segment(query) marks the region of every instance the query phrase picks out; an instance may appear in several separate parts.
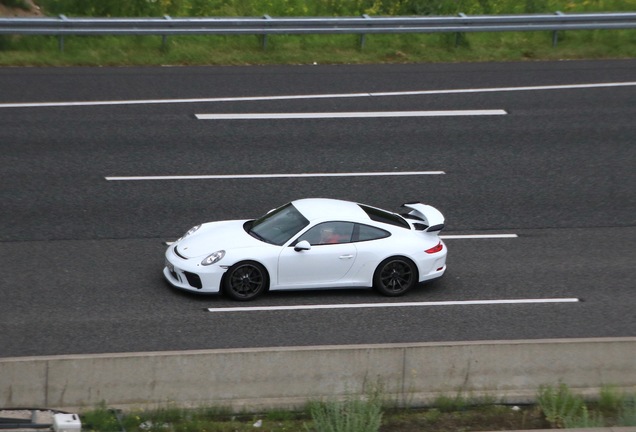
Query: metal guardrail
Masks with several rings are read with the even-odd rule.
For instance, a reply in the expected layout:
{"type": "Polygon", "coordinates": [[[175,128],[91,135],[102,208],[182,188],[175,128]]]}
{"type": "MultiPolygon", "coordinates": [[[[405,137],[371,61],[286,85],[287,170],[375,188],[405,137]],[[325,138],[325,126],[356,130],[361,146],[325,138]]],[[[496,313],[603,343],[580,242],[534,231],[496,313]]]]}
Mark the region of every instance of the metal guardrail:
{"type": "Polygon", "coordinates": [[[636,29],[636,12],[614,13],[589,13],[567,14],[556,12],[552,14],[470,16],[463,14],[456,16],[396,17],[373,17],[369,16],[336,18],[320,17],[294,18],[274,18],[266,15],[261,18],[176,18],[168,16],[161,18],[70,18],[65,16],[37,18],[0,18],[0,34],[41,35],[55,35],[60,37],[60,49],[63,49],[63,36],[68,35],[159,35],[165,38],[170,35],[262,35],[265,48],[267,35],[318,34],[361,34],[361,46],[367,34],[416,33],[512,32],[535,31],[553,31],[553,45],[557,45],[557,31],[636,29]]]}

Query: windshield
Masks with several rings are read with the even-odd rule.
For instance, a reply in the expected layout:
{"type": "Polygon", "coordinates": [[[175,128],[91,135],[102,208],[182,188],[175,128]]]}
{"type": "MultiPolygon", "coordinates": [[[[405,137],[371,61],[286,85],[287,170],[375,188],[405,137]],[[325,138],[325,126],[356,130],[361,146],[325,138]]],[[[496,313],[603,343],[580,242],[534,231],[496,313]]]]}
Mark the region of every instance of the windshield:
{"type": "Polygon", "coordinates": [[[309,221],[290,203],[270,212],[250,224],[246,225],[247,232],[254,237],[266,242],[278,245],[282,245],[303,228],[309,224],[309,221]]]}

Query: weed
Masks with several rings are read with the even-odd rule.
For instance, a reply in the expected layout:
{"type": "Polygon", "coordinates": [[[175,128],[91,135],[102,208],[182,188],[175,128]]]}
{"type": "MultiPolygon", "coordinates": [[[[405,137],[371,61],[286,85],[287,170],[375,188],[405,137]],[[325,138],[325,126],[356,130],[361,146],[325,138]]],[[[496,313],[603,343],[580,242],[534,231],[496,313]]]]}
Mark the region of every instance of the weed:
{"type": "Polygon", "coordinates": [[[581,397],[573,395],[567,386],[562,383],[556,388],[549,386],[541,386],[539,390],[538,403],[545,416],[547,421],[554,427],[561,428],[565,426],[565,424],[582,415],[582,410],[584,406],[584,402],[581,397]]]}
{"type": "Polygon", "coordinates": [[[115,412],[107,408],[105,403],[103,402],[93,409],[84,413],[81,418],[83,430],[91,432],[108,431],[116,431],[121,430],[121,426],[115,412]]]}
{"type": "Polygon", "coordinates": [[[468,401],[459,393],[454,396],[455,397],[450,397],[445,395],[441,395],[435,398],[433,405],[441,412],[447,412],[462,411],[466,409],[469,405],[468,401]]]}
{"type": "MultiPolygon", "coordinates": [[[[314,425],[313,430],[317,432],[371,432],[378,431],[380,427],[382,418],[382,408],[383,400],[380,391],[374,390],[369,392],[366,399],[352,397],[348,397],[343,401],[338,401],[316,402],[310,404],[310,412],[314,425]]],[[[307,431],[312,429],[306,426],[307,431]]]]}
{"type": "Polygon", "coordinates": [[[348,400],[344,402],[335,401],[316,403],[311,410],[311,416],[314,423],[314,430],[318,432],[354,432],[375,431],[379,430],[382,414],[380,408],[361,400],[348,400]]]}
{"type": "Polygon", "coordinates": [[[580,410],[580,414],[571,417],[567,417],[563,419],[563,426],[566,428],[582,428],[603,427],[605,423],[603,416],[597,412],[590,412],[587,407],[583,405],[580,410]]]}
{"type": "Polygon", "coordinates": [[[598,409],[604,416],[609,417],[615,417],[619,415],[623,406],[624,397],[623,394],[618,391],[615,386],[604,386],[600,392],[598,403],[598,409]]]}
{"type": "Polygon", "coordinates": [[[441,418],[442,414],[440,410],[436,408],[431,408],[433,409],[428,410],[424,416],[424,418],[427,422],[432,423],[436,423],[441,418]]]}
{"type": "Polygon", "coordinates": [[[622,426],[636,426],[636,395],[632,395],[624,398],[618,423],[622,426]]]}

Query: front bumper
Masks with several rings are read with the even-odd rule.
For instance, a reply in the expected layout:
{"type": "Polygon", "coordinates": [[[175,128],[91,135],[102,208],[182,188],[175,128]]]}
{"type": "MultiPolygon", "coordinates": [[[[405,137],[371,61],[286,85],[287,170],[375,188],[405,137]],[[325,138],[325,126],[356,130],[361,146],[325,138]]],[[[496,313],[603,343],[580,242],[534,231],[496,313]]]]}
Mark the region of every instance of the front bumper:
{"type": "Polygon", "coordinates": [[[221,281],[226,268],[218,265],[202,266],[199,258],[189,259],[185,259],[178,256],[174,253],[175,244],[167,249],[165,256],[165,265],[163,272],[165,279],[174,287],[180,289],[200,293],[217,293],[220,291],[221,281]]]}

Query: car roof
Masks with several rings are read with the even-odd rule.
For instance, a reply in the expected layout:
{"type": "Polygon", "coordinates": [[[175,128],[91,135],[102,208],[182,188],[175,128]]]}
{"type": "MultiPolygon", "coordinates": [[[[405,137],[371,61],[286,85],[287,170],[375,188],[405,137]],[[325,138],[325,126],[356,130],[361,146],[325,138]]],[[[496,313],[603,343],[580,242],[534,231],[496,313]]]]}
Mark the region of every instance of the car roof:
{"type": "Polygon", "coordinates": [[[349,220],[353,221],[370,220],[368,215],[357,203],[348,201],[325,198],[306,198],[292,201],[292,204],[310,221],[322,219],[329,220],[349,220]]]}

